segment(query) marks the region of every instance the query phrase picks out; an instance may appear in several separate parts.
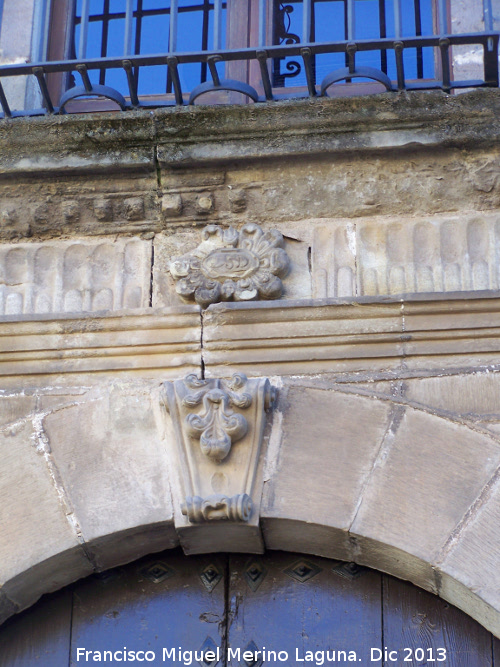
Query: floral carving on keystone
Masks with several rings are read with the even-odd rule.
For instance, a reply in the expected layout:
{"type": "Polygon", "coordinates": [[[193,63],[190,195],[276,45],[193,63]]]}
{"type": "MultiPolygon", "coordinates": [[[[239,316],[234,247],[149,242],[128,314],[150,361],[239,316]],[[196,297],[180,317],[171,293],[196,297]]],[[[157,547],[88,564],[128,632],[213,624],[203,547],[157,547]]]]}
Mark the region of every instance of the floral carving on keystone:
{"type": "Polygon", "coordinates": [[[283,235],[277,230],[263,231],[261,227],[253,223],[246,223],[239,232],[231,227],[225,229],[217,225],[208,225],[202,232],[203,240],[195,250],[171,261],[169,269],[176,282],[176,291],[184,301],[195,301],[204,308],[213,303],[230,300],[245,301],[264,299],[276,299],[281,296],[283,287],[281,279],[287,274],[289,267],[289,259],[283,247],[283,235]]]}
{"type": "Polygon", "coordinates": [[[188,376],[185,380],[186,385],[195,391],[186,395],[183,399],[183,406],[193,408],[203,403],[204,412],[200,414],[194,413],[188,414],[186,418],[187,433],[192,437],[200,440],[200,446],[203,453],[215,461],[220,462],[227,457],[231,449],[232,444],[245,436],[248,430],[248,423],[244,416],[235,412],[230,408],[235,407],[242,409],[248,408],[252,403],[252,396],[248,393],[237,393],[245,386],[247,379],[243,374],[235,374],[230,381],[226,381],[226,388],[222,388],[220,381],[209,383],[203,380],[199,380],[195,375],[188,376]]]}
{"type": "MultiPolygon", "coordinates": [[[[161,401],[169,414],[174,437],[167,438],[167,445],[180,465],[180,474],[173,482],[173,492],[176,499],[175,520],[181,535],[191,525],[215,523],[222,521],[245,524],[253,529],[258,527],[263,478],[259,470],[262,464],[261,450],[266,422],[266,413],[270,412],[276,400],[277,391],[266,378],[249,378],[238,372],[229,379],[200,379],[194,374],[163,385],[161,401]]],[[[260,536],[256,548],[260,548],[260,536]]]]}

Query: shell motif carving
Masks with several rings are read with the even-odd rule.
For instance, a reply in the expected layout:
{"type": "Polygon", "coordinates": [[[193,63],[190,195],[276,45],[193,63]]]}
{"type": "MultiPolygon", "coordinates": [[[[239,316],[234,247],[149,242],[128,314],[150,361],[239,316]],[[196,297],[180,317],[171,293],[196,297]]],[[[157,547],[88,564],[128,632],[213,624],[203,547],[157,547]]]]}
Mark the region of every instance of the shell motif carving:
{"type": "Polygon", "coordinates": [[[283,247],[283,235],[277,230],[263,231],[261,227],[253,223],[246,223],[239,232],[230,227],[225,229],[217,225],[208,225],[202,232],[203,240],[195,250],[172,261],[169,266],[171,274],[176,281],[176,291],[184,301],[195,301],[204,308],[213,303],[232,300],[241,301],[264,299],[276,299],[281,296],[283,287],[281,279],[287,274],[289,267],[289,259],[283,247]]]}
{"type": "Polygon", "coordinates": [[[243,374],[235,374],[230,381],[226,383],[227,388],[222,388],[219,381],[215,387],[210,387],[206,381],[200,380],[194,375],[188,376],[185,381],[186,385],[195,390],[183,398],[183,405],[192,409],[202,402],[204,411],[200,414],[190,413],[186,418],[187,433],[192,437],[200,440],[200,446],[203,453],[216,462],[220,462],[227,457],[231,449],[232,444],[245,436],[248,430],[248,423],[243,415],[233,412],[232,407],[243,409],[248,408],[252,403],[252,396],[248,393],[237,393],[245,386],[246,378],[243,374]]]}

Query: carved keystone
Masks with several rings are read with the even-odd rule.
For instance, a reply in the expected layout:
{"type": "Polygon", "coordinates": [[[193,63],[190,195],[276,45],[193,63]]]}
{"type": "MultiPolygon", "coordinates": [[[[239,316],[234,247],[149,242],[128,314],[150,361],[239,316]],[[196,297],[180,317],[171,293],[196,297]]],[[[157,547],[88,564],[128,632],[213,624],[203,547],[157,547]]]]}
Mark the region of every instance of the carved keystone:
{"type": "Polygon", "coordinates": [[[164,402],[171,417],[175,433],[175,450],[181,473],[178,489],[173,490],[178,496],[181,516],[191,524],[222,521],[258,524],[258,509],[260,494],[255,491],[261,445],[265,423],[265,412],[270,410],[275,400],[276,391],[265,378],[247,379],[243,374],[236,374],[229,380],[202,380],[193,375],[172,383],[164,383],[164,402]]]}
{"type": "Polygon", "coordinates": [[[246,223],[239,232],[230,227],[226,229],[216,225],[209,225],[203,229],[203,242],[193,251],[173,260],[170,264],[170,272],[177,282],[176,291],[184,301],[195,301],[204,308],[213,303],[230,300],[241,301],[264,299],[278,299],[282,293],[282,279],[288,271],[290,261],[283,247],[283,238],[280,232],[276,230],[263,231],[259,226],[253,223],[246,223]]]}
{"type": "Polygon", "coordinates": [[[186,415],[186,427],[188,435],[199,440],[202,452],[215,461],[220,462],[227,457],[231,448],[231,444],[245,436],[248,430],[248,424],[244,416],[233,412],[230,407],[234,406],[243,409],[248,408],[252,402],[252,396],[247,393],[238,394],[237,390],[245,386],[247,380],[244,375],[235,374],[231,380],[226,383],[228,389],[222,389],[219,381],[213,381],[217,384],[212,389],[205,381],[201,381],[194,375],[189,375],[185,380],[185,385],[195,391],[186,395],[182,400],[185,407],[192,408],[203,402],[204,413],[200,414],[193,413],[186,415]]]}

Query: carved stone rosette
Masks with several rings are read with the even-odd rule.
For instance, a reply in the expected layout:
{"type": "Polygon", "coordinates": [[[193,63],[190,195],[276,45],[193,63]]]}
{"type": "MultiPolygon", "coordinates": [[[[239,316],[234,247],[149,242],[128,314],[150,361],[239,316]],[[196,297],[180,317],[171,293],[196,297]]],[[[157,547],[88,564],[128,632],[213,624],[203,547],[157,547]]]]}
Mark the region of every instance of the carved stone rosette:
{"type": "Polygon", "coordinates": [[[254,514],[255,485],[265,421],[265,413],[270,410],[275,399],[275,390],[266,378],[248,379],[243,374],[236,374],[229,380],[202,380],[191,374],[183,380],[163,383],[164,401],[174,426],[176,451],[182,474],[177,487],[181,515],[191,524],[225,521],[247,523],[258,519],[254,514]]]}
{"type": "Polygon", "coordinates": [[[256,223],[246,223],[239,232],[230,227],[225,229],[216,225],[210,225],[204,228],[202,235],[203,239],[200,245],[193,251],[173,260],[169,266],[171,274],[177,282],[176,291],[184,301],[195,301],[204,308],[213,303],[230,300],[241,301],[279,298],[282,293],[282,279],[288,271],[290,261],[283,247],[283,237],[278,230],[263,231],[256,223]]]}

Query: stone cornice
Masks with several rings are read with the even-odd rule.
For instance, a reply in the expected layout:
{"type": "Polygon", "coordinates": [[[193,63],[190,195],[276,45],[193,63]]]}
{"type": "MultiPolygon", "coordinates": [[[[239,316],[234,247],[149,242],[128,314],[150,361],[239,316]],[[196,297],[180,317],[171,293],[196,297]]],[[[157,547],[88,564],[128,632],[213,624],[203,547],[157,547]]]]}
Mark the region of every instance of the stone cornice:
{"type": "Polygon", "coordinates": [[[150,378],[179,378],[190,372],[200,372],[203,360],[207,377],[227,377],[236,372],[244,372],[249,376],[289,375],[358,372],[387,373],[398,376],[417,375],[424,369],[426,373],[452,372],[472,366],[497,367],[500,349],[500,300],[496,291],[386,297],[364,297],[353,299],[307,300],[216,304],[203,313],[203,326],[198,306],[183,306],[176,308],[123,311],[112,314],[25,316],[18,321],[4,317],[0,322],[0,374],[4,383],[30,377],[31,381],[42,382],[47,375],[57,375],[58,381],[91,380],[103,375],[150,378]]]}
{"type": "Polygon", "coordinates": [[[0,175],[68,172],[140,170],[154,170],[156,148],[159,163],[167,167],[200,166],[237,160],[257,159],[366,150],[373,151],[420,146],[489,145],[500,136],[500,92],[482,89],[456,96],[449,96],[439,93],[384,94],[353,98],[302,100],[256,105],[169,108],[121,113],[107,112],[18,119],[0,122],[0,175]]]}
{"type": "Polygon", "coordinates": [[[102,313],[35,316],[5,317],[0,320],[0,373],[4,387],[9,378],[18,383],[28,376],[31,382],[46,382],[48,375],[57,377],[57,382],[72,381],[84,378],[86,382],[96,377],[122,375],[120,376],[158,377],[162,379],[180,376],[199,369],[200,357],[200,316],[198,307],[183,306],[173,309],[144,309],[128,311],[118,311],[111,314],[102,313]]]}
{"type": "Polygon", "coordinates": [[[204,315],[204,338],[203,355],[207,376],[225,377],[237,369],[252,375],[288,375],[353,372],[387,372],[399,375],[416,374],[423,368],[428,372],[439,372],[474,365],[497,365],[500,348],[500,300],[496,291],[441,294],[405,295],[401,297],[312,300],[282,302],[278,308],[276,303],[218,304],[210,307],[204,315]]]}

